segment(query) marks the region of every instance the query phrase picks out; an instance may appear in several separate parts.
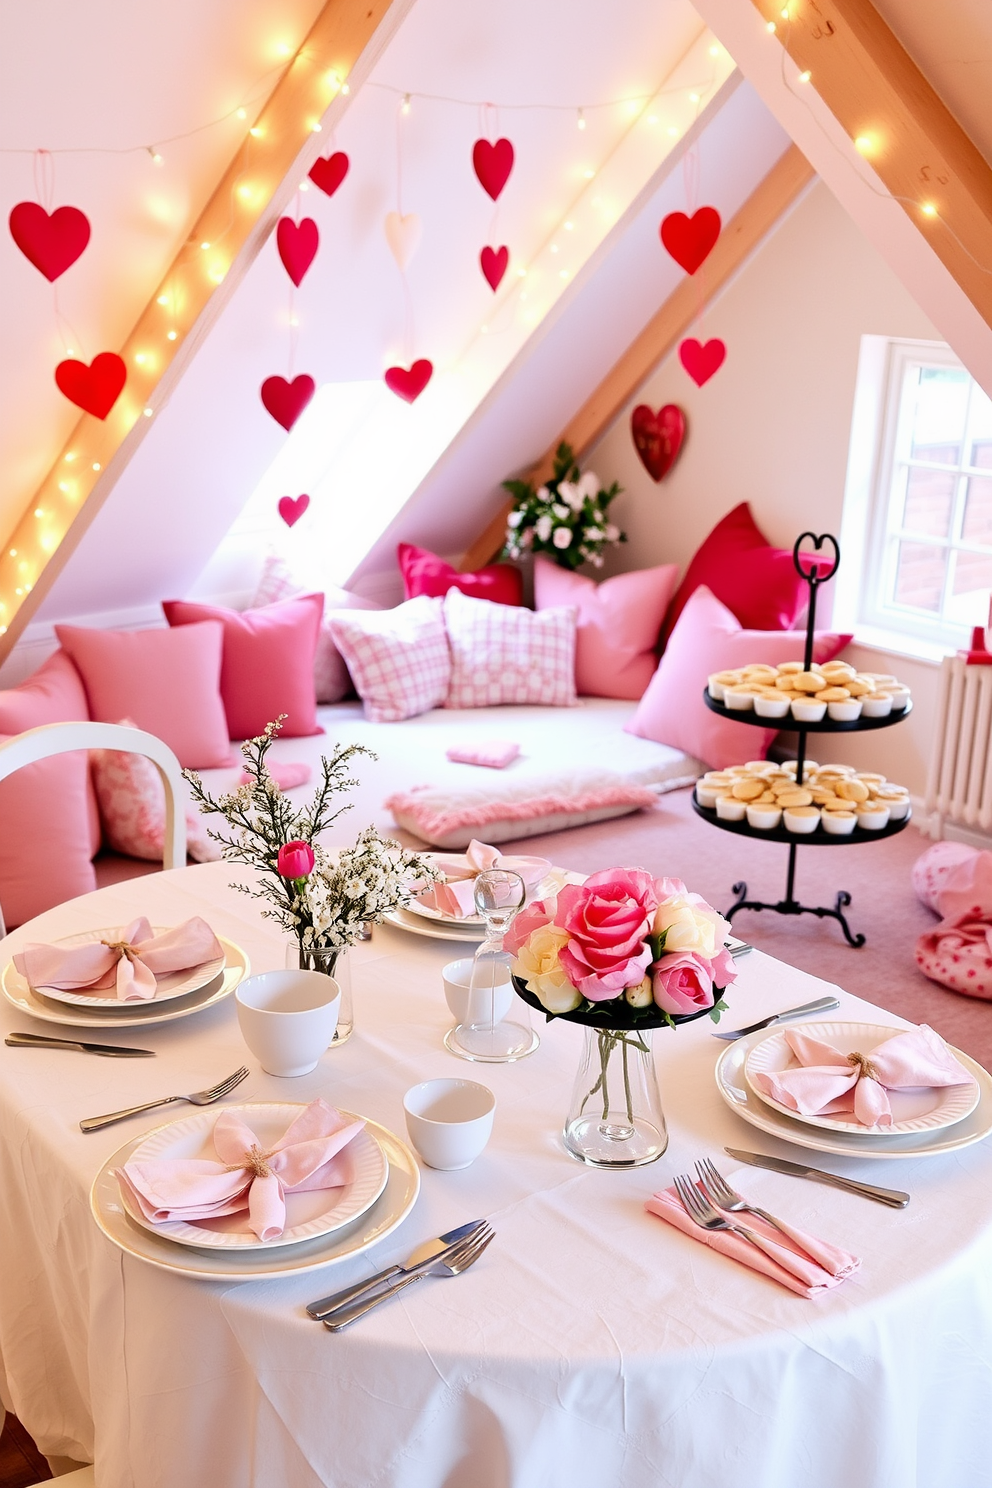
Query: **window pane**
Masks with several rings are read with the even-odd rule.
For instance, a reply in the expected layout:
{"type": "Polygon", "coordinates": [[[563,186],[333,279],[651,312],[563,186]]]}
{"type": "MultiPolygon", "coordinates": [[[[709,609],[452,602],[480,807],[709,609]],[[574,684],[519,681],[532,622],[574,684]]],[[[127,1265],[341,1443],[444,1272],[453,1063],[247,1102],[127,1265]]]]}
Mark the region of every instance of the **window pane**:
{"type": "Polygon", "coordinates": [[[992,588],[992,555],[978,555],[959,552],[956,558],[956,564],[951,596],[948,601],[946,618],[954,623],[969,625],[985,624],[989,614],[990,592],[992,588]]]}
{"type": "Polygon", "coordinates": [[[920,368],[911,437],[912,458],[946,464],[956,464],[959,460],[967,407],[969,377],[967,373],[953,368],[920,368]]]}
{"type": "Polygon", "coordinates": [[[970,463],[973,467],[984,468],[992,468],[992,439],[979,439],[972,443],[970,463]]]}
{"type": "Polygon", "coordinates": [[[970,465],[981,468],[992,468],[992,401],[977,385],[973,388],[970,432],[971,438],[970,465]]]}
{"type": "MultiPolygon", "coordinates": [[[[967,492],[962,534],[965,541],[992,545],[992,477],[972,477],[968,479],[967,492]]],[[[992,458],[988,462],[992,467],[992,458]]]]}
{"type": "Polygon", "coordinates": [[[936,614],[940,612],[948,550],[910,542],[901,542],[899,548],[894,597],[895,602],[900,605],[910,606],[936,614]]]}
{"type": "Polygon", "coordinates": [[[902,526],[908,530],[930,536],[945,537],[949,535],[957,475],[911,466],[908,472],[902,526]]]}

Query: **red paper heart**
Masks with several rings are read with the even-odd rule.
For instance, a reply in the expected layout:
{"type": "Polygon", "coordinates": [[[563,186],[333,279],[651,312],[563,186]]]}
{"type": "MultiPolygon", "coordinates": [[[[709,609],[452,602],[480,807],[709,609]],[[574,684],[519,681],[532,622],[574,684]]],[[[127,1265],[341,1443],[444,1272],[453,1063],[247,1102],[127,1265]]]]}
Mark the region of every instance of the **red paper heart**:
{"type": "Polygon", "coordinates": [[[277,226],[277,248],[282,263],[294,285],[298,287],[316,255],[319,245],[319,235],[316,222],[308,217],[302,219],[298,224],[288,217],[282,217],[277,226]]]}
{"type": "Polygon", "coordinates": [[[295,524],[306,512],[310,503],[310,497],[306,493],[294,498],[287,496],[280,498],[278,505],[279,515],[288,527],[292,528],[295,524]]]}
{"type": "Polygon", "coordinates": [[[433,373],[433,363],[427,359],[417,359],[409,369],[398,366],[389,367],[384,374],[385,385],[395,394],[409,403],[413,403],[429,383],[433,373]]]}
{"type": "Polygon", "coordinates": [[[719,370],[726,357],[726,346],[722,340],[714,338],[703,344],[693,337],[682,341],[679,347],[679,358],[684,368],[700,388],[719,370]]]}
{"type": "Polygon", "coordinates": [[[61,392],[76,405],[101,420],[106,418],[125,385],[127,370],[124,360],[116,353],[104,352],[96,356],[90,365],[74,359],[62,360],[55,369],[55,380],[61,392]]]}
{"type": "Polygon", "coordinates": [[[310,179],[324,192],[329,196],[333,195],[346,177],[350,162],[346,153],[339,151],[328,157],[319,157],[309,172],[310,179]]]}
{"type": "Polygon", "coordinates": [[[659,483],[673,466],[680,452],[686,432],[685,415],[677,405],[667,403],[655,414],[649,405],[639,405],[632,411],[631,422],[632,438],[639,457],[654,481],[659,483]]]}
{"type": "Polygon", "coordinates": [[[475,142],[472,156],[474,169],[480,183],[493,200],[497,199],[501,193],[511,172],[514,161],[514,149],[509,139],[501,138],[493,144],[483,138],[475,142]]]}
{"type": "Polygon", "coordinates": [[[495,293],[505,274],[509,260],[509,252],[508,247],[503,245],[497,251],[488,246],[482,249],[480,255],[480,264],[482,272],[490,287],[495,293]]]}
{"type": "Polygon", "coordinates": [[[90,238],[90,224],[83,211],[71,206],[60,207],[50,214],[37,203],[26,201],[17,204],[10,212],[9,228],[16,245],[29,260],[52,283],[81,256],[90,238]]]}
{"type": "Polygon", "coordinates": [[[721,217],[713,207],[705,206],[698,209],[691,218],[680,212],[671,213],[664,218],[660,227],[661,242],[672,257],[689,275],[694,274],[705,260],[716,243],[721,231],[721,217]]]}
{"type": "Polygon", "coordinates": [[[273,418],[287,431],[291,429],[315,393],[315,380],[307,375],[298,375],[291,383],[280,376],[269,377],[261,385],[260,394],[263,405],[273,418]]]}

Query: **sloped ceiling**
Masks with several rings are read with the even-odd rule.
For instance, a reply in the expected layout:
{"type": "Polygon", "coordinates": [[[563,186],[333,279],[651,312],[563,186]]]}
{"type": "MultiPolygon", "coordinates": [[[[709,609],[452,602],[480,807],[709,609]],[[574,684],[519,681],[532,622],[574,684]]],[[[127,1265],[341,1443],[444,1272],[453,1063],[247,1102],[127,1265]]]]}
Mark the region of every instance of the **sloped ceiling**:
{"type": "Polygon", "coordinates": [[[988,162],[992,165],[992,4],[987,0],[954,0],[954,4],[922,0],[873,0],[875,7],[988,162]]]}

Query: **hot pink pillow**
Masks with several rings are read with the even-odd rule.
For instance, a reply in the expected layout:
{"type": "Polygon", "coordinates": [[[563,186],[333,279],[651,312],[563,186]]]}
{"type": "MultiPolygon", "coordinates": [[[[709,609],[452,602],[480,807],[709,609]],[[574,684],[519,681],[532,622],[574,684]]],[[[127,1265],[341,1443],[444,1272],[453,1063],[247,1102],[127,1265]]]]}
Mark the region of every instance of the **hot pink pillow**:
{"type": "Polygon", "coordinates": [[[445,704],[447,708],[474,708],[494,705],[540,703],[552,706],[569,706],[575,703],[575,644],[576,610],[572,607],[533,611],[469,597],[452,588],[444,598],[444,616],[451,653],[451,680],[445,704]]]}
{"type": "Polygon", "coordinates": [[[421,595],[391,610],[367,613],[337,613],[329,619],[331,633],[346,662],[364,706],[367,718],[376,722],[397,721],[426,712],[442,703],[447,695],[451,672],[451,661],[441,600],[421,595]]]}
{"type": "Polygon", "coordinates": [[[534,567],[536,610],[571,605],[578,609],[575,668],[576,687],[579,694],[634,700],[640,700],[656,669],[659,632],[678,579],[678,565],[668,565],[616,575],[599,584],[591,578],[567,571],[539,556],[534,567]]]}
{"type": "MultiPolygon", "coordinates": [[[[379,611],[382,605],[344,589],[331,586],[324,590],[324,612],[314,658],[314,679],[317,704],[330,704],[355,695],[355,689],[343,658],[334,641],[329,624],[330,617],[342,610],[379,611]]],[[[265,561],[261,578],[251,608],[255,609],[303,593],[306,587],[298,581],[284,558],[271,554],[265,561]]]]}
{"type": "MultiPolygon", "coordinates": [[[[107,846],[116,852],[143,860],[162,861],[165,841],[165,789],[157,769],[150,759],[138,754],[103,748],[90,751],[91,766],[107,846]]],[[[197,862],[218,860],[221,856],[220,847],[207,836],[204,816],[197,810],[186,807],[187,853],[197,862]]],[[[134,726],[131,719],[118,720],[124,726],[134,726]]]]}
{"type": "Polygon", "coordinates": [[[473,572],[462,573],[434,553],[406,543],[399,543],[397,553],[407,599],[423,595],[442,598],[453,587],[470,596],[510,606],[521,606],[523,597],[522,576],[518,569],[508,564],[495,564],[473,572]]]}
{"type": "MultiPolygon", "coordinates": [[[[716,769],[764,756],[777,731],[775,727],[764,729],[728,720],[711,711],[702,699],[708,676],[718,670],[738,668],[750,662],[773,663],[803,659],[805,639],[803,632],[746,630],[708,588],[700,587],[690,598],[638,709],[625,727],[626,731],[682,750],[716,769]]],[[[813,659],[822,663],[835,657],[853,637],[821,631],[816,638],[813,659]]]]}
{"type": "Polygon", "coordinates": [[[324,605],[323,594],[310,594],[257,609],[240,612],[210,605],[180,601],[163,601],[162,607],[170,627],[183,627],[206,621],[219,621],[223,627],[223,646],[220,688],[229,735],[233,739],[249,739],[261,734],[268,723],[285,714],[280,737],[307,736],[323,732],[316,719],[314,658],[324,605]]]}
{"type": "Polygon", "coordinates": [[[0,903],[8,930],[54,906],[96,888],[87,802],[89,767],[85,751],[57,756],[22,767],[0,783],[0,903]]]}
{"type": "Polygon", "coordinates": [[[78,669],[86,691],[90,716],[94,721],[113,722],[125,716],[133,718],[138,727],[159,737],[173,750],[183,767],[200,770],[236,763],[231,754],[224,711],[219,689],[223,630],[216,620],[174,629],[154,629],[135,631],[108,631],[57,624],[57,638],[78,669]]]}
{"type": "Polygon", "coordinates": [[[797,574],[789,551],[774,549],[754,521],[748,503],[743,502],[726,515],[709,534],[691,560],[685,576],[674,597],[664,624],[663,639],[666,643],[691,594],[703,584],[730,609],[743,626],[757,630],[787,630],[797,623],[808,593],[804,580],[797,574]]]}

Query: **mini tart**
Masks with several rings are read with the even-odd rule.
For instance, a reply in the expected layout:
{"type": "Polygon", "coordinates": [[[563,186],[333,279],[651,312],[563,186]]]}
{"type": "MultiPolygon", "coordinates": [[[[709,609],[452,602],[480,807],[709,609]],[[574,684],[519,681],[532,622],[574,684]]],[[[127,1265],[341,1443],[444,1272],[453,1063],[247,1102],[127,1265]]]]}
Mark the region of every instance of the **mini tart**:
{"type": "Polygon", "coordinates": [[[824,830],[830,835],[847,836],[851,835],[857,825],[857,818],[854,812],[841,812],[827,811],[822,814],[821,823],[824,830]]]}
{"type": "Polygon", "coordinates": [[[780,719],[789,714],[791,703],[791,696],[785,692],[772,688],[766,688],[754,700],[754,713],[760,717],[772,719],[780,719]]]}
{"type": "Polygon", "coordinates": [[[804,670],[802,662],[796,661],[787,661],[777,665],[777,673],[781,676],[788,676],[800,673],[804,670]]]}
{"type": "Polygon", "coordinates": [[[840,798],[857,803],[866,801],[869,797],[869,788],[865,782],[855,779],[847,779],[837,782],[836,793],[840,798]]]}
{"type": "Polygon", "coordinates": [[[838,685],[830,685],[814,695],[816,699],[827,703],[836,702],[842,702],[850,699],[851,693],[846,687],[838,685]]]}
{"type": "Polygon", "coordinates": [[[891,674],[861,673],[861,675],[874,682],[877,688],[888,685],[898,685],[898,679],[891,674]]]}
{"type": "Polygon", "coordinates": [[[773,830],[779,826],[783,815],[781,808],[773,803],[762,802],[748,803],[746,814],[749,825],[755,830],[773,830]]]}
{"type": "Polygon", "coordinates": [[[792,715],[797,721],[809,723],[821,722],[827,711],[827,704],[819,701],[813,696],[794,699],[790,704],[792,715]]]}
{"type": "Polygon", "coordinates": [[[860,698],[850,697],[842,700],[830,701],[827,706],[830,719],[834,721],[849,723],[857,721],[862,713],[862,703],[860,698]]]}
{"type": "Polygon", "coordinates": [[[742,683],[724,687],[723,703],[725,707],[732,711],[749,711],[753,709],[755,694],[754,688],[749,684],[742,683]]]}
{"type": "Polygon", "coordinates": [[[733,785],[731,794],[736,798],[746,802],[756,799],[764,791],[761,782],[755,779],[740,779],[733,785]]]}
{"type": "Polygon", "coordinates": [[[872,681],[859,673],[846,681],[845,685],[852,696],[859,697],[877,690],[875,685],[872,681]]]}
{"type": "Polygon", "coordinates": [[[911,698],[911,690],[907,687],[900,685],[890,686],[879,686],[878,690],[886,692],[892,699],[893,711],[902,711],[908,704],[911,698]]]}
{"type": "Polygon", "coordinates": [[[790,680],[793,687],[796,691],[813,694],[822,690],[825,684],[825,680],[822,673],[818,671],[812,670],[808,671],[801,671],[793,676],[790,680]]]}
{"type": "Polygon", "coordinates": [[[888,825],[890,818],[890,811],[887,805],[876,801],[872,802],[860,803],[857,809],[857,818],[858,826],[866,830],[882,830],[888,825]]]}
{"type": "Polygon", "coordinates": [[[745,820],[747,803],[731,795],[717,797],[715,804],[716,814],[721,820],[740,821],[745,820]]]}
{"type": "Polygon", "coordinates": [[[700,779],[696,784],[695,789],[696,800],[700,806],[709,809],[714,809],[718,797],[728,793],[726,786],[717,786],[700,779]]]}
{"type": "Polygon", "coordinates": [[[814,832],[820,824],[821,816],[819,809],[813,806],[798,806],[783,809],[783,822],[786,828],[793,833],[805,835],[814,832]]]}
{"type": "Polygon", "coordinates": [[[795,788],[777,795],[777,802],[784,808],[804,808],[812,806],[814,797],[810,790],[803,788],[795,788]]]}
{"type": "Polygon", "coordinates": [[[878,692],[863,694],[861,699],[864,717],[876,718],[887,717],[892,711],[893,701],[891,695],[878,692]]]}

